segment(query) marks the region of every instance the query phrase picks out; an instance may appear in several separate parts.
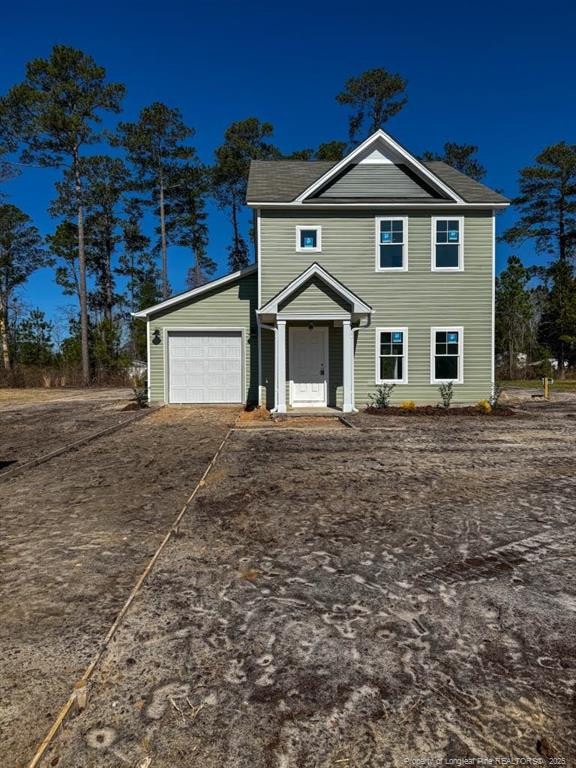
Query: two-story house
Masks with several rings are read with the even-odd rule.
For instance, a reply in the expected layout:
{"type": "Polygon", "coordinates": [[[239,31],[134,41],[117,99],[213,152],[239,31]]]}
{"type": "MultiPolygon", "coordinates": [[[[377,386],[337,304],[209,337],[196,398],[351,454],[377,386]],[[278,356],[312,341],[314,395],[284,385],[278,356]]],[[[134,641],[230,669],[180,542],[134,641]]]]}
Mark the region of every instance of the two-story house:
{"type": "Polygon", "coordinates": [[[247,204],[256,212],[257,264],[179,295],[134,315],[147,320],[150,400],[172,403],[260,403],[280,413],[295,408],[334,406],[348,412],[365,405],[378,384],[394,383],[394,401],[439,402],[438,385],[447,381],[454,382],[454,402],[473,402],[489,396],[494,378],[494,314],[495,214],[509,203],[503,196],[441,162],[422,163],[383,131],[378,131],[340,161],[253,161],[249,174],[247,204]]]}

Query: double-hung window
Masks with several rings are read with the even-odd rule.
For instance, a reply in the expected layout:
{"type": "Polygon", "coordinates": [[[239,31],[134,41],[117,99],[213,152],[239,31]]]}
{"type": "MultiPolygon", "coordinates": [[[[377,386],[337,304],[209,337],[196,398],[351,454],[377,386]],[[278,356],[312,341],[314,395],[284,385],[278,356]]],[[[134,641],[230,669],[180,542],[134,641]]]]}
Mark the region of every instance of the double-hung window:
{"type": "Polygon", "coordinates": [[[321,226],[296,226],[296,252],[321,252],[322,248],[321,237],[321,226]]]}
{"type": "Polygon", "coordinates": [[[436,217],[432,219],[432,271],[463,271],[463,217],[442,218],[436,217]]]}
{"type": "Polygon", "coordinates": [[[407,328],[376,328],[376,383],[394,383],[399,384],[407,383],[407,328]]]}
{"type": "Polygon", "coordinates": [[[407,271],[407,217],[378,217],[376,221],[376,271],[407,271]]]}
{"type": "Polygon", "coordinates": [[[453,382],[458,383],[463,383],[463,331],[462,327],[431,328],[431,383],[453,382]]]}

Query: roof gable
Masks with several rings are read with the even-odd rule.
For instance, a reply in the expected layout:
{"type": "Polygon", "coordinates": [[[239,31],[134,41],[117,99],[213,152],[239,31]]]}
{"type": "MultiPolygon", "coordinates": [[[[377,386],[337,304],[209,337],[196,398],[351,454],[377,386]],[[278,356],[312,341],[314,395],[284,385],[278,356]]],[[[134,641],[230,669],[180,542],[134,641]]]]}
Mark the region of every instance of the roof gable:
{"type": "Polygon", "coordinates": [[[418,207],[429,205],[448,205],[504,207],[510,203],[504,196],[440,161],[422,163],[382,130],[378,131],[341,161],[293,161],[289,160],[251,161],[246,203],[255,207],[277,204],[331,206],[344,204],[366,206],[371,204],[402,205],[418,207]],[[344,194],[347,184],[351,194],[344,194]]]}
{"type": "Polygon", "coordinates": [[[352,313],[361,314],[369,314],[373,311],[371,307],[318,264],[315,262],[258,310],[259,315],[276,314],[281,306],[285,306],[292,296],[299,295],[301,288],[312,282],[316,289],[323,284],[329,289],[328,295],[334,298],[338,304],[344,304],[349,307],[352,313]]]}
{"type": "Polygon", "coordinates": [[[351,166],[366,164],[368,166],[405,166],[413,175],[443,198],[452,202],[461,203],[465,202],[456,193],[414,156],[405,149],[389,135],[380,129],[327,171],[300,194],[295,201],[302,202],[316,193],[320,188],[324,188],[328,182],[351,166]]]}
{"type": "Polygon", "coordinates": [[[326,185],[313,194],[312,198],[318,200],[373,199],[407,200],[422,201],[439,199],[446,200],[446,195],[438,192],[412,172],[406,164],[396,164],[389,162],[368,161],[358,163],[346,168],[326,185]]]}

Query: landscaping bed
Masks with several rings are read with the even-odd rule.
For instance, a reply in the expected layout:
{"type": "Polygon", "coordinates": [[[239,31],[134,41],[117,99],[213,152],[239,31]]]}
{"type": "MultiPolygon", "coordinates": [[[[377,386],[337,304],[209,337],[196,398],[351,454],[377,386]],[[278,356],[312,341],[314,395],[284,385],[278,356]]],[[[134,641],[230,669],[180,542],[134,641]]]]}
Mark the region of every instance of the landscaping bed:
{"type": "Polygon", "coordinates": [[[488,410],[482,410],[477,406],[454,406],[447,408],[441,406],[425,405],[412,408],[406,408],[399,406],[390,406],[379,408],[372,406],[365,407],[365,413],[378,416],[400,416],[417,417],[419,416],[444,418],[463,417],[502,417],[506,418],[513,417],[517,414],[512,408],[506,407],[499,407],[488,410]]]}

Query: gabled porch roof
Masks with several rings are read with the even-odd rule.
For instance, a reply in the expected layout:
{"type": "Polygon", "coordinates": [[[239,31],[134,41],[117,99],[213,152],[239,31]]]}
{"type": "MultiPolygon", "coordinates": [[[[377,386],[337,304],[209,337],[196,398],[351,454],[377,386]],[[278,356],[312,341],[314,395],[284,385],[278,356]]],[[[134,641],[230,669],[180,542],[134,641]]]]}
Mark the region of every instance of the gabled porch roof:
{"type": "Polygon", "coordinates": [[[318,264],[314,262],[304,271],[258,310],[259,315],[277,315],[280,307],[304,286],[312,280],[319,281],[324,284],[350,306],[350,314],[357,315],[369,315],[373,313],[373,309],[359,297],[318,264]]]}

